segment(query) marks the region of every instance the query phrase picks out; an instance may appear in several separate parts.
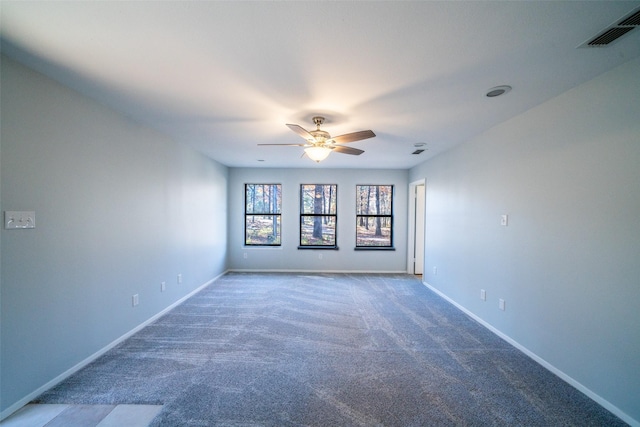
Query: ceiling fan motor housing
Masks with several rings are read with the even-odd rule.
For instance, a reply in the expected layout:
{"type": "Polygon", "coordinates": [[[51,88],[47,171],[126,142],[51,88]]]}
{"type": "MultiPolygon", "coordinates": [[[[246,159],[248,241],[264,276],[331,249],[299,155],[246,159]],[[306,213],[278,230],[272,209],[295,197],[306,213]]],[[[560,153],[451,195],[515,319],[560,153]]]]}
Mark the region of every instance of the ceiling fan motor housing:
{"type": "Polygon", "coordinates": [[[315,139],[317,143],[323,143],[328,139],[330,138],[330,134],[328,132],[321,130],[317,130],[309,131],[309,132],[315,139]]]}

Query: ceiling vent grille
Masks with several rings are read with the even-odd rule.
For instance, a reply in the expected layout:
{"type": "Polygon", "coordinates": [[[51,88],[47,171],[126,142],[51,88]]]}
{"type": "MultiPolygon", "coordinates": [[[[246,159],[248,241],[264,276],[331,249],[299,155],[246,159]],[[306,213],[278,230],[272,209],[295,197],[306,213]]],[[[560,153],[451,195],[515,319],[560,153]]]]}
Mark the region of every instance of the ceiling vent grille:
{"type": "Polygon", "coordinates": [[[640,26],[640,11],[637,11],[628,17],[622,20],[618,25],[621,26],[640,26]]]}
{"type": "Polygon", "coordinates": [[[605,46],[611,43],[633,29],[633,27],[615,27],[606,31],[600,35],[588,42],[588,46],[605,46]]]}
{"type": "Polygon", "coordinates": [[[413,155],[417,155],[420,154],[426,150],[423,149],[418,149],[413,152],[412,153],[413,155]]]}
{"type": "Polygon", "coordinates": [[[625,17],[615,24],[610,26],[588,41],[578,47],[605,47],[640,25],[640,10],[638,10],[625,17]]]}

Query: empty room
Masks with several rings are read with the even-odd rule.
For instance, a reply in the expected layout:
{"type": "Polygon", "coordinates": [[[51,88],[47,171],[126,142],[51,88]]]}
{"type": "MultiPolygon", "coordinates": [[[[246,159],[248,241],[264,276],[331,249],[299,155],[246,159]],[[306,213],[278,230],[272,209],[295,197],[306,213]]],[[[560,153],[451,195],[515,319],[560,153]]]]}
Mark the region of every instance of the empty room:
{"type": "Polygon", "coordinates": [[[0,1],[0,211],[0,426],[404,426],[511,425],[640,426],[640,28],[640,1],[263,1],[30,1],[0,1]]]}

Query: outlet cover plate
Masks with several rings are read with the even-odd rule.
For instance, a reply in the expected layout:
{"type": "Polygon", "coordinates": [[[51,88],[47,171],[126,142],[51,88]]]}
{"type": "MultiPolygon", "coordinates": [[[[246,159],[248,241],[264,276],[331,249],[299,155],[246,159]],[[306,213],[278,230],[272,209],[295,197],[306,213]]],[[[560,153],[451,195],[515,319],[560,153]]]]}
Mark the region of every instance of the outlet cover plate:
{"type": "Polygon", "coordinates": [[[5,229],[31,229],[35,228],[35,211],[5,211],[4,221],[5,229]]]}

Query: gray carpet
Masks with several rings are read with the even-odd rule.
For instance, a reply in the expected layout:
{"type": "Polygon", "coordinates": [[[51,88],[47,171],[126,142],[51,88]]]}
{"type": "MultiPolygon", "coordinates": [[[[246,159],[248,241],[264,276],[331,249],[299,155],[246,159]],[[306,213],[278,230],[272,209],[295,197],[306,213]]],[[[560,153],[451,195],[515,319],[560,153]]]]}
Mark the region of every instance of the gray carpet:
{"type": "Polygon", "coordinates": [[[39,398],[36,403],[131,404],[164,404],[151,426],[450,426],[618,426],[623,422],[424,287],[414,276],[379,274],[227,274],[195,296],[39,398]]]}

